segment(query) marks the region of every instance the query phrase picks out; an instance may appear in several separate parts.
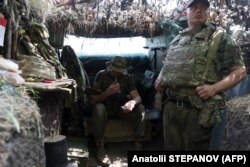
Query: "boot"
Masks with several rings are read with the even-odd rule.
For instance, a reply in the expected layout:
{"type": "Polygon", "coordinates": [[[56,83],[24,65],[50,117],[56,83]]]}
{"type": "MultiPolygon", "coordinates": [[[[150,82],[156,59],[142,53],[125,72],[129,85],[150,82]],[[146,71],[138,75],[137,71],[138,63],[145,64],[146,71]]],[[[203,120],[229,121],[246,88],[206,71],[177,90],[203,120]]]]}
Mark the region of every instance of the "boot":
{"type": "Polygon", "coordinates": [[[102,140],[96,140],[95,142],[96,150],[96,154],[97,164],[103,166],[108,166],[112,163],[111,162],[109,158],[104,149],[104,144],[102,140]]]}

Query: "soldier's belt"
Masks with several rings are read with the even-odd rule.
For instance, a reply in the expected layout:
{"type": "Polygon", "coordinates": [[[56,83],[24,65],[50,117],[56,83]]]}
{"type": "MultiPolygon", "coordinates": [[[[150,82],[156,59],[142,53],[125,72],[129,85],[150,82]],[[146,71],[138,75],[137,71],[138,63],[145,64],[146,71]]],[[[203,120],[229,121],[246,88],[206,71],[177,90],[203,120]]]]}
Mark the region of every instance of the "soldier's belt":
{"type": "Polygon", "coordinates": [[[173,89],[169,88],[170,89],[166,89],[166,96],[170,99],[174,99],[178,100],[189,101],[189,98],[187,97],[192,96],[196,94],[195,89],[196,88],[177,88],[173,89]]]}
{"type": "Polygon", "coordinates": [[[176,104],[176,107],[186,107],[184,106],[188,107],[186,106],[191,106],[191,104],[189,100],[185,101],[187,100],[170,99],[169,100],[169,101],[176,104]]]}
{"type": "Polygon", "coordinates": [[[191,96],[195,95],[195,88],[173,88],[175,89],[168,88],[170,89],[166,89],[166,95],[169,101],[174,103],[176,104],[176,108],[177,107],[192,106],[191,105],[189,97],[191,94],[191,96]]]}

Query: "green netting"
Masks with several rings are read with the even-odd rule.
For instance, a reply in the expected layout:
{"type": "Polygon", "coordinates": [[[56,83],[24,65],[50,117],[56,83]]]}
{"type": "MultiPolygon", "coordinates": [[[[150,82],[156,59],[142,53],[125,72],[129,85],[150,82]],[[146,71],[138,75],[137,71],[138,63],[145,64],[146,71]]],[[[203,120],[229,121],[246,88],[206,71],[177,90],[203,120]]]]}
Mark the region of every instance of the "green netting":
{"type": "Polygon", "coordinates": [[[186,26],[187,28],[187,23],[186,19],[173,20],[173,19],[166,18],[160,21],[160,25],[163,30],[163,33],[165,37],[165,42],[167,47],[168,47],[170,43],[173,39],[175,36],[179,34],[179,31],[183,30],[186,26]]]}

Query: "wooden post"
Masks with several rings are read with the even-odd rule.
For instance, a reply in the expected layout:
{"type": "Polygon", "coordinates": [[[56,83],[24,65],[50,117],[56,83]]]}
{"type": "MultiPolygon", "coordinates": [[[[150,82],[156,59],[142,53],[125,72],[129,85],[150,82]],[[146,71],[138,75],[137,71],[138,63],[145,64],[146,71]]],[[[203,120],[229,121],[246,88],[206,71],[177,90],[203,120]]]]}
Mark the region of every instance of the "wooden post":
{"type": "Polygon", "coordinates": [[[11,58],[12,41],[12,25],[11,14],[10,14],[7,19],[7,23],[5,35],[4,46],[4,58],[9,59],[11,58]]]}
{"type": "Polygon", "coordinates": [[[11,55],[11,59],[16,60],[17,58],[17,45],[18,35],[18,31],[15,31],[12,36],[12,44],[11,55]]]}

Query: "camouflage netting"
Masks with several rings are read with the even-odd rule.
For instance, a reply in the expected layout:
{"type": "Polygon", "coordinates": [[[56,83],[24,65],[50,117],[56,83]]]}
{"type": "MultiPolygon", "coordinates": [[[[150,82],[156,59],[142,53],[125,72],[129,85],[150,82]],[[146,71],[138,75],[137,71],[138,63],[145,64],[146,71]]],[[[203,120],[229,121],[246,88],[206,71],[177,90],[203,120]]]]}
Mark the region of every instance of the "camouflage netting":
{"type": "MultiPolygon", "coordinates": [[[[40,23],[45,21],[51,25],[57,26],[60,28],[77,35],[94,37],[111,36],[131,36],[142,35],[146,37],[152,37],[162,32],[158,22],[165,18],[172,19],[179,19],[182,15],[187,0],[11,0],[3,0],[0,4],[0,10],[4,13],[10,13],[14,14],[13,21],[16,29],[20,25],[25,24],[26,20],[35,21],[40,23]]],[[[220,25],[226,29],[235,24],[240,25],[247,31],[250,26],[250,13],[249,15],[250,0],[210,0],[211,8],[209,19],[220,25]]]]}
{"type": "Polygon", "coordinates": [[[224,134],[222,139],[221,148],[223,150],[250,150],[250,95],[245,95],[247,96],[237,98],[229,101],[227,104],[229,111],[227,117],[227,121],[224,134]]]}
{"type": "Polygon", "coordinates": [[[5,84],[1,84],[0,87],[0,167],[45,167],[45,155],[44,151],[43,140],[44,136],[42,128],[41,117],[38,111],[39,110],[35,102],[29,98],[26,94],[21,92],[25,92],[23,88],[16,89],[9,85],[5,84]]]}
{"type": "MultiPolygon", "coordinates": [[[[145,37],[150,37],[158,35],[162,33],[162,29],[158,23],[165,18],[178,20],[183,15],[183,11],[187,0],[11,0],[3,0],[0,4],[0,10],[4,13],[14,13],[13,22],[17,30],[19,25],[26,25],[27,21],[34,21],[40,23],[45,21],[50,25],[56,26],[56,30],[61,29],[66,32],[81,36],[96,37],[118,37],[125,36],[127,37],[141,35],[145,37]]],[[[250,27],[250,13],[249,15],[250,0],[210,0],[211,7],[211,11],[208,19],[215,22],[219,25],[226,29],[235,24],[240,25],[246,30],[250,27]]]]}

